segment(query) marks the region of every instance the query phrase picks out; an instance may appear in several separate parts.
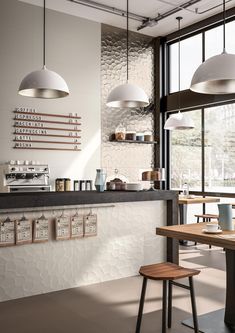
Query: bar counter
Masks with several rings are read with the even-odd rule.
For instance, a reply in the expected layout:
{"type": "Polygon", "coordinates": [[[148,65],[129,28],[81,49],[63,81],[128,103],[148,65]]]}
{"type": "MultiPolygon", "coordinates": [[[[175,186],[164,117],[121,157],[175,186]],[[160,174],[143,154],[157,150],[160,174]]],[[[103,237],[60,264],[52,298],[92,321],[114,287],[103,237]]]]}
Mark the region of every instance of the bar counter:
{"type": "Polygon", "coordinates": [[[156,227],[177,224],[178,210],[178,197],[176,191],[160,191],[120,192],[109,191],[101,193],[95,191],[67,192],[0,193],[0,220],[5,221],[8,217],[12,222],[26,218],[32,221],[44,215],[49,222],[49,240],[44,243],[34,243],[0,248],[1,278],[0,301],[2,301],[65,289],[136,275],[141,265],[165,260],[165,249],[167,245],[167,260],[178,262],[177,241],[165,239],[155,235],[156,227]],[[93,237],[84,237],[76,239],[56,240],[55,235],[55,219],[62,217],[70,218],[76,214],[85,215],[93,214],[97,216],[97,234],[93,237]]]}
{"type": "Polygon", "coordinates": [[[0,209],[28,208],[35,207],[47,207],[58,206],[75,205],[98,204],[110,203],[127,202],[149,201],[162,200],[166,200],[174,211],[177,210],[178,193],[174,191],[158,190],[156,191],[107,191],[103,192],[91,191],[80,191],[58,192],[39,192],[17,193],[0,193],[0,209]]]}

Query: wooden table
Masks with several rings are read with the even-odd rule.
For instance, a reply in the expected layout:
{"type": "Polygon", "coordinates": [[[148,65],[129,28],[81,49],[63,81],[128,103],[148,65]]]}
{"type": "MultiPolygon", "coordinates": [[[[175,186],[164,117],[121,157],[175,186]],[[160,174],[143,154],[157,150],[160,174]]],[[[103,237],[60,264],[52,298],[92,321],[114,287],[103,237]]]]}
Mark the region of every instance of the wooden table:
{"type": "Polygon", "coordinates": [[[178,201],[180,213],[180,224],[187,224],[187,206],[190,204],[200,204],[205,203],[203,204],[209,203],[213,203],[220,202],[220,198],[212,197],[200,197],[190,198],[186,198],[180,195],[178,201]]]}
{"type": "MultiPolygon", "coordinates": [[[[198,204],[215,203],[220,201],[220,198],[212,197],[204,197],[196,196],[193,198],[186,198],[183,196],[179,196],[178,200],[179,208],[179,220],[180,224],[187,224],[187,217],[188,205],[191,204],[198,204]]],[[[181,240],[179,244],[187,246],[188,242],[186,240],[181,240]]]]}
{"type": "MultiPolygon", "coordinates": [[[[205,315],[199,316],[199,328],[201,332],[210,333],[235,333],[235,231],[223,231],[222,234],[206,234],[201,231],[205,227],[206,223],[196,223],[194,224],[182,225],[161,227],[156,229],[156,234],[168,237],[168,239],[177,240],[183,239],[201,243],[213,245],[225,248],[226,256],[226,298],[225,309],[216,311],[205,315]]],[[[191,318],[182,323],[191,327],[193,326],[191,318]]]]}

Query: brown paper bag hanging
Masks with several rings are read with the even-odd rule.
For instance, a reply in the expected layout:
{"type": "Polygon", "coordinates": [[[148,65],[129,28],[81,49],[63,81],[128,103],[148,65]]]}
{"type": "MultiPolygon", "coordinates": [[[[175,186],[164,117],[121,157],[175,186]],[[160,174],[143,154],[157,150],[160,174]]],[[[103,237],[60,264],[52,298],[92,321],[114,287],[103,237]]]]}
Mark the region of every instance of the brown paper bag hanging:
{"type": "Polygon", "coordinates": [[[83,215],[75,214],[75,215],[71,217],[71,238],[73,239],[78,238],[82,238],[84,235],[83,215]]]}
{"type": "Polygon", "coordinates": [[[97,215],[95,214],[87,214],[89,215],[84,215],[84,237],[96,236],[97,234],[97,215]]]}
{"type": "Polygon", "coordinates": [[[33,241],[34,243],[47,242],[49,238],[49,222],[47,218],[46,218],[43,213],[42,216],[39,218],[33,221],[33,241]]]}
{"type": "Polygon", "coordinates": [[[32,243],[32,221],[27,219],[23,216],[20,220],[16,220],[15,222],[16,228],[16,244],[19,245],[27,244],[32,243]]]}
{"type": "Polygon", "coordinates": [[[63,240],[70,239],[70,217],[62,215],[62,216],[55,219],[55,226],[56,236],[56,240],[63,240]]]}
{"type": "Polygon", "coordinates": [[[6,220],[2,221],[0,221],[0,246],[11,246],[15,245],[15,222],[10,220],[9,216],[6,220]]]}

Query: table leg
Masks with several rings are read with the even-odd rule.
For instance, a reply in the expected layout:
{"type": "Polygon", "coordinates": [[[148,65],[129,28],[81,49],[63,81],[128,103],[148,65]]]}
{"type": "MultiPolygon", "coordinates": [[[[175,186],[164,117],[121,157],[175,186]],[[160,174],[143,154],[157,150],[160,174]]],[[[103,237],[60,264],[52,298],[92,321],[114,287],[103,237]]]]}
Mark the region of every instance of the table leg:
{"type": "Polygon", "coordinates": [[[187,205],[183,204],[180,204],[179,207],[180,223],[181,225],[186,224],[187,224],[187,205]]]}
{"type": "MultiPolygon", "coordinates": [[[[188,208],[186,204],[179,204],[179,217],[180,225],[187,224],[187,208],[188,208]]],[[[188,242],[185,240],[181,240],[179,241],[180,245],[182,245],[187,246],[188,242]]]]}
{"type": "MultiPolygon", "coordinates": [[[[233,250],[226,249],[226,300],[225,309],[218,310],[198,317],[199,327],[199,331],[205,333],[235,333],[235,251],[233,250]]],[[[193,322],[191,318],[181,322],[187,326],[193,328],[193,322]]]]}
{"type": "Polygon", "coordinates": [[[226,299],[225,312],[225,316],[224,320],[229,326],[233,327],[235,332],[235,251],[233,250],[226,249],[226,299]]]}

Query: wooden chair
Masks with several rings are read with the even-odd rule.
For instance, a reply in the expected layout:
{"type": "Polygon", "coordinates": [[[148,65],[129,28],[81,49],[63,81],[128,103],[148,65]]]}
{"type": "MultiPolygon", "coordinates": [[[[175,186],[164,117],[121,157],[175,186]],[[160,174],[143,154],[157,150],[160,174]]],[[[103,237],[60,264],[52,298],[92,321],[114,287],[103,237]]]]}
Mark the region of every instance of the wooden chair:
{"type": "Polygon", "coordinates": [[[140,333],[141,324],[144,305],[145,295],[147,284],[147,279],[156,280],[163,280],[162,313],[162,333],[166,333],[167,326],[171,329],[172,319],[172,284],[182,288],[190,290],[192,309],[193,318],[194,326],[194,332],[197,333],[199,332],[198,327],[198,321],[197,317],[195,297],[193,283],[193,276],[199,274],[200,270],[188,269],[180,266],[169,262],[165,262],[161,263],[144,266],[140,268],[139,272],[143,277],[143,281],[140,301],[136,327],[136,333],[140,333]],[[189,278],[189,286],[176,282],[174,281],[183,278],[187,277],[189,278]],[[168,317],[167,314],[167,283],[168,285],[168,317]]]}

